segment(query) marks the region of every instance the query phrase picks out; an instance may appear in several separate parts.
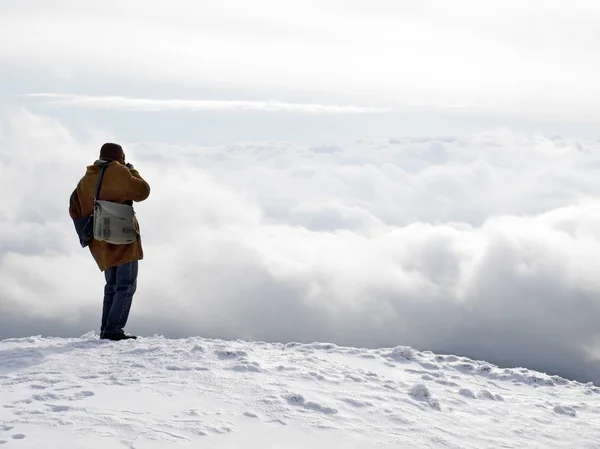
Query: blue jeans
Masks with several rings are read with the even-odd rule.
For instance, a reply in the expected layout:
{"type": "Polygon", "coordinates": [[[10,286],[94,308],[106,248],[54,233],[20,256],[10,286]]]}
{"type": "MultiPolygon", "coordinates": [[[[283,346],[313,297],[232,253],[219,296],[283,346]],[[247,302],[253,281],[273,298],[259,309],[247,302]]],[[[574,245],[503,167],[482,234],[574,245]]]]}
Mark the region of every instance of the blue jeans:
{"type": "Polygon", "coordinates": [[[101,329],[101,333],[122,333],[128,319],[133,297],[137,287],[138,262],[134,261],[110,268],[105,271],[106,284],[105,286],[101,329]]]}

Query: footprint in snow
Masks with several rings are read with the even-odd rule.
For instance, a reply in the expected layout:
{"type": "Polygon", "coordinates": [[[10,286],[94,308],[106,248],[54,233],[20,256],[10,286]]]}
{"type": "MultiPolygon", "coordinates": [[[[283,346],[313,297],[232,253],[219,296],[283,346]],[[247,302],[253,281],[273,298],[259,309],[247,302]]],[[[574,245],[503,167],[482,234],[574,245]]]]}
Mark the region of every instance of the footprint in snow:
{"type": "Polygon", "coordinates": [[[243,361],[231,367],[231,370],[239,372],[262,372],[260,365],[256,362],[243,361]]]}
{"type": "Polygon", "coordinates": [[[421,383],[415,385],[410,389],[409,393],[411,397],[416,400],[421,401],[428,403],[430,407],[436,410],[441,411],[441,406],[438,400],[432,397],[431,393],[427,386],[421,383]]]}
{"type": "Polygon", "coordinates": [[[316,372],[312,371],[305,373],[305,377],[313,378],[320,381],[325,381],[326,379],[324,376],[316,372]]]}
{"type": "Polygon", "coordinates": [[[491,365],[487,364],[483,364],[479,366],[478,366],[475,371],[476,372],[480,374],[489,374],[493,372],[493,368],[491,365]]]}
{"type": "Polygon", "coordinates": [[[478,396],[485,399],[500,401],[503,401],[503,397],[501,395],[497,394],[493,394],[487,390],[481,390],[478,396]]]}
{"type": "Polygon", "coordinates": [[[427,362],[423,362],[419,364],[425,369],[432,370],[438,370],[440,369],[439,365],[434,364],[434,363],[427,362]]]}
{"type": "Polygon", "coordinates": [[[219,349],[214,351],[215,355],[222,360],[234,360],[239,362],[228,369],[239,372],[262,372],[262,368],[258,362],[248,360],[248,353],[243,350],[239,350],[219,349]]]}
{"type": "Polygon", "coordinates": [[[307,401],[301,394],[289,394],[282,397],[286,399],[289,404],[293,406],[299,406],[309,410],[320,412],[326,414],[337,414],[338,412],[336,409],[316,402],[311,401],[307,401]]]}
{"type": "Polygon", "coordinates": [[[459,394],[465,397],[472,398],[473,400],[476,396],[475,395],[470,389],[466,388],[462,388],[459,390],[459,394]]]}
{"type": "Polygon", "coordinates": [[[71,400],[83,399],[84,398],[91,397],[95,395],[95,393],[91,391],[81,391],[72,396],[71,400]]]}
{"type": "Polygon", "coordinates": [[[69,406],[63,405],[56,405],[46,404],[50,409],[53,412],[59,413],[68,411],[72,410],[76,410],[74,408],[69,406]]]}
{"type": "Polygon", "coordinates": [[[345,378],[354,382],[361,383],[366,381],[362,378],[358,376],[350,374],[346,374],[345,378]]]}
{"type": "Polygon", "coordinates": [[[95,393],[91,391],[81,391],[70,395],[64,395],[52,393],[38,394],[32,396],[32,399],[39,402],[45,402],[58,400],[62,400],[75,401],[84,399],[95,395],[95,393]]]}
{"type": "Polygon", "coordinates": [[[385,354],[382,354],[384,358],[386,358],[391,361],[400,362],[408,362],[412,361],[415,356],[415,352],[412,348],[403,346],[399,346],[392,349],[392,351],[385,354]]]}
{"type": "Polygon", "coordinates": [[[504,399],[500,394],[494,394],[487,390],[481,390],[477,395],[471,390],[467,388],[461,388],[458,393],[462,396],[473,399],[479,398],[481,399],[485,399],[497,401],[503,401],[504,399]]]}
{"type": "Polygon", "coordinates": [[[58,395],[53,393],[46,393],[48,394],[33,395],[32,398],[36,401],[41,402],[45,402],[51,400],[56,400],[63,399],[63,396],[58,395]]]}
{"type": "Polygon", "coordinates": [[[193,371],[194,369],[193,367],[189,366],[188,366],[169,365],[164,368],[168,371],[193,371]]]}
{"type": "Polygon", "coordinates": [[[215,350],[214,353],[221,359],[235,359],[244,358],[248,355],[246,351],[240,350],[215,350]]]}
{"type": "MultiPolygon", "coordinates": [[[[25,434],[14,434],[13,436],[12,434],[12,439],[17,440],[21,440],[27,437],[26,436],[25,434]]],[[[9,442],[6,440],[0,440],[0,444],[5,444],[9,442]]]]}
{"type": "Polygon", "coordinates": [[[274,419],[266,422],[269,423],[274,423],[279,424],[285,426],[287,426],[287,423],[284,421],[280,419],[274,419]]]}
{"type": "Polygon", "coordinates": [[[556,405],[553,410],[556,414],[569,416],[573,417],[577,417],[576,411],[572,407],[556,405]]]}
{"type": "Polygon", "coordinates": [[[352,398],[346,397],[348,398],[341,398],[342,401],[347,403],[355,407],[360,408],[369,407],[373,406],[373,404],[369,402],[359,400],[352,398]]]}
{"type": "Polygon", "coordinates": [[[455,382],[442,379],[437,379],[433,382],[435,382],[441,385],[452,387],[458,387],[459,385],[459,384],[455,382]]]}
{"type": "Polygon", "coordinates": [[[476,367],[472,364],[467,362],[458,362],[460,363],[456,363],[449,365],[453,368],[458,371],[460,371],[464,373],[470,373],[474,371],[476,367]]]}

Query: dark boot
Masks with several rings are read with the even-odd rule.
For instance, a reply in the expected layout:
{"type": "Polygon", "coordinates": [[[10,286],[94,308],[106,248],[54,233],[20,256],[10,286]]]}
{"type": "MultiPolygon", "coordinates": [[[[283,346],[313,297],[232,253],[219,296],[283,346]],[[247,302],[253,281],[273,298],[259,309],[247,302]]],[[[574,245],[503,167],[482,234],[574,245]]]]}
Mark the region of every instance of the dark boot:
{"type": "Polygon", "coordinates": [[[109,340],[116,341],[131,339],[137,339],[137,336],[123,333],[108,333],[104,332],[106,333],[101,334],[100,338],[109,340]]]}

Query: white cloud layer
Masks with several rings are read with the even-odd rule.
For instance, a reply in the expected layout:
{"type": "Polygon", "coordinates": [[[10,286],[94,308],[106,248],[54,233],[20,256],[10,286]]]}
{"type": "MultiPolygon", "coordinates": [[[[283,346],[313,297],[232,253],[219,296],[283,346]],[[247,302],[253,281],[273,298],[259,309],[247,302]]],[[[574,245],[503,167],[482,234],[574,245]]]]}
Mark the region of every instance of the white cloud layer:
{"type": "MultiPolygon", "coordinates": [[[[128,330],[176,337],[189,335],[266,340],[326,341],[359,346],[411,345],[417,348],[464,354],[505,365],[526,366],[575,378],[599,382],[600,282],[595,268],[600,250],[600,144],[499,132],[443,140],[394,140],[382,143],[362,142],[337,146],[307,147],[284,143],[247,144],[222,147],[202,147],[123,142],[128,156],[152,186],[151,198],[136,207],[142,230],[146,256],[140,267],[140,279],[128,330]]],[[[99,326],[103,278],[86,250],[80,249],[67,211],[69,194],[102,143],[116,137],[99,130],[79,139],[55,120],[23,111],[6,116],[0,124],[0,287],[0,337],[43,333],[57,335],[80,334],[99,326]]]]}
{"type": "Polygon", "coordinates": [[[204,100],[156,99],[117,97],[119,96],[90,96],[70,94],[45,93],[37,94],[24,94],[23,97],[41,100],[47,104],[62,107],[68,107],[113,110],[154,112],[165,111],[247,111],[270,112],[292,112],[314,114],[350,114],[363,113],[386,112],[386,108],[367,107],[348,105],[332,105],[289,103],[276,101],[204,100]]]}

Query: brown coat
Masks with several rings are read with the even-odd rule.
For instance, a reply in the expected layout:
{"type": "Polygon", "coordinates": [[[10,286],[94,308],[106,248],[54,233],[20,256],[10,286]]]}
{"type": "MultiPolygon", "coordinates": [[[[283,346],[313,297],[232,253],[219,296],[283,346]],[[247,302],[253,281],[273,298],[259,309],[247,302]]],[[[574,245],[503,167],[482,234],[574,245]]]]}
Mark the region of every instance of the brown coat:
{"type": "MultiPolygon", "coordinates": [[[[150,195],[150,188],[148,184],[135,169],[129,168],[118,162],[112,161],[108,166],[105,171],[98,199],[131,205],[133,201],[139,202],[145,200],[150,195]]],[[[123,245],[117,245],[91,239],[89,243],[89,249],[100,270],[104,271],[108,268],[129,262],[143,259],[143,251],[140,235],[135,243],[123,245]]],[[[100,171],[100,166],[95,164],[87,167],[86,172],[71,195],[70,200],[69,211],[71,218],[78,218],[89,215],[93,212],[93,200],[97,178],[100,171]]]]}

